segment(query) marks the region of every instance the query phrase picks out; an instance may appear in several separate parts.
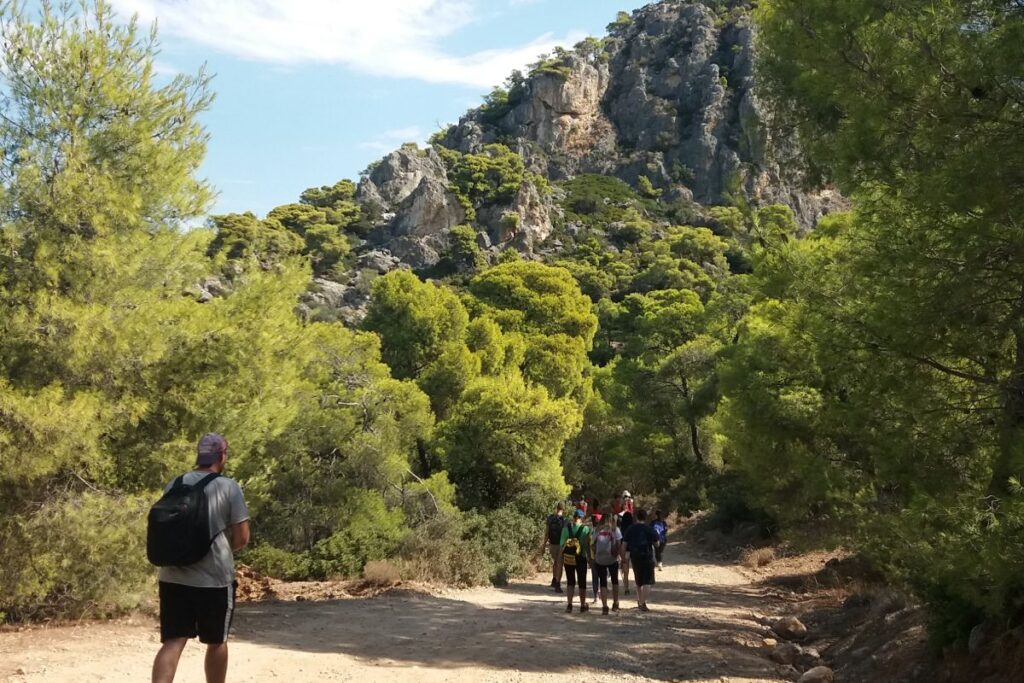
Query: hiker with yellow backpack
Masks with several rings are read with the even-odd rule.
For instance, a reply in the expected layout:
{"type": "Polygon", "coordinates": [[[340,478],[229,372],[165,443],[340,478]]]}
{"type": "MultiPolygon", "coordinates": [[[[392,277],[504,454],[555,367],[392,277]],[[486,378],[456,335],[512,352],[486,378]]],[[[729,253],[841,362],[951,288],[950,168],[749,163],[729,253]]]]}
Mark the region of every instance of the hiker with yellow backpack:
{"type": "Polygon", "coordinates": [[[590,539],[591,529],[583,523],[584,512],[579,508],[574,513],[572,522],[563,529],[560,541],[560,546],[562,550],[562,562],[564,567],[567,587],[567,605],[566,612],[571,613],[573,609],[573,599],[576,586],[579,585],[580,612],[587,612],[589,608],[587,602],[587,584],[588,562],[593,560],[590,539]]]}

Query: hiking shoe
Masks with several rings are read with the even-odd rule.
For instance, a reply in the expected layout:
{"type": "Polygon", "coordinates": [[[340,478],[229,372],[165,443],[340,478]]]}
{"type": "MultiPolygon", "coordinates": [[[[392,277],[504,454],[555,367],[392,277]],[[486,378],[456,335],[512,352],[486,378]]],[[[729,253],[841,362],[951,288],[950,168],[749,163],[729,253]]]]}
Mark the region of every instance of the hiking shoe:
{"type": "Polygon", "coordinates": [[[573,609],[573,608],[572,604],[568,604],[566,610],[567,613],[572,613],[573,609]]]}
{"type": "Polygon", "coordinates": [[[565,593],[560,585],[556,585],[555,584],[554,589],[555,592],[560,594],[565,593]]]}
{"type": "Polygon", "coordinates": [[[589,605],[587,604],[582,604],[580,607],[580,611],[581,613],[590,611],[589,610],[589,605]]]}
{"type": "Polygon", "coordinates": [[[663,565],[662,563],[658,563],[657,568],[658,570],[662,570],[663,569],[663,565]]]}
{"type": "Polygon", "coordinates": [[[613,610],[611,611],[619,611],[620,608],[618,602],[614,603],[611,609],[613,610]]]}
{"type": "Polygon", "coordinates": [[[602,607],[602,614],[604,615],[608,615],[609,613],[609,609],[606,605],[602,607]]]}
{"type": "Polygon", "coordinates": [[[630,591],[627,587],[624,592],[626,596],[627,595],[630,595],[630,591]]]}
{"type": "Polygon", "coordinates": [[[639,606],[639,610],[642,612],[649,612],[650,610],[646,604],[642,604],[640,605],[639,606]]]}

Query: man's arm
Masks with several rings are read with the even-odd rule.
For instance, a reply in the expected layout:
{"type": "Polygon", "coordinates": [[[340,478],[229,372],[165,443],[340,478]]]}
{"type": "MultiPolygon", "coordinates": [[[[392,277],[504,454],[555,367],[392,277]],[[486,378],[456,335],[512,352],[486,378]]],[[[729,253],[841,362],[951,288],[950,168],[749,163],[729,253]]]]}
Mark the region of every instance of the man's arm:
{"type": "Polygon", "coordinates": [[[250,541],[251,536],[250,523],[249,519],[232,525],[228,529],[231,548],[233,552],[238,552],[247,546],[250,541]]]}

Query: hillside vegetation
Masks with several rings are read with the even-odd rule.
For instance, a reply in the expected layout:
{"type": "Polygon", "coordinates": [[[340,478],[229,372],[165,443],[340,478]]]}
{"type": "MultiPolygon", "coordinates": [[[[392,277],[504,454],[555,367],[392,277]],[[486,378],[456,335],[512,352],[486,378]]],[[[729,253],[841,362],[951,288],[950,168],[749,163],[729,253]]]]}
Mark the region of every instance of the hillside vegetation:
{"type": "Polygon", "coordinates": [[[102,1],[80,14],[43,3],[42,20],[3,7],[0,231],[0,614],[10,620],[116,612],[139,604],[151,578],[142,547],[145,509],[165,482],[190,465],[195,437],[209,430],[228,435],[231,467],[251,502],[256,542],[245,559],[267,575],[296,579],[358,574],[369,560],[391,560],[405,575],[461,585],[497,582],[528,571],[544,511],[573,490],[604,501],[623,487],[680,512],[713,507],[720,525],[754,522],[768,533],[806,535],[854,549],[930,606],[938,642],[956,641],[981,621],[1016,625],[1024,602],[1024,486],[1024,8],[1006,0],[877,3],[873,0],[762,0],[759,4],[708,1],[658,3],[615,20],[608,35],[543,57],[422,149],[407,144],[353,180],[311,189],[261,218],[250,213],[212,216],[203,230],[182,227],[208,211],[212,190],[195,176],[207,139],[197,118],[212,101],[206,74],[163,80],[154,74],[155,35],[117,24],[102,1]]]}

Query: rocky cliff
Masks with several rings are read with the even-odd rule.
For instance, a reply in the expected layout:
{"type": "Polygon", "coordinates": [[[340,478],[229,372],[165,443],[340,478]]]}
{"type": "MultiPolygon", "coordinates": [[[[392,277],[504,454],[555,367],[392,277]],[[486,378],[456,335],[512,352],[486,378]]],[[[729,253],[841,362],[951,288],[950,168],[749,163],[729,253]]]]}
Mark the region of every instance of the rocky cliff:
{"type": "Polygon", "coordinates": [[[618,18],[605,39],[588,39],[575,48],[544,57],[525,75],[517,73],[478,107],[434,139],[435,148],[423,150],[407,144],[368,170],[359,186],[358,199],[381,217],[363,249],[373,262],[424,269],[437,265],[450,245],[450,230],[465,223],[477,230],[478,243],[486,252],[513,247],[530,254],[548,239],[559,213],[557,189],[544,197],[526,176],[518,193],[501,201],[471,202],[454,187],[447,149],[466,155],[486,153],[497,142],[519,154],[527,174],[557,182],[582,174],[610,175],[659,195],[662,201],[687,204],[699,213],[705,206],[733,203],[740,196],[752,205],[788,204],[803,227],[812,228],[820,217],[842,203],[829,188],[806,190],[792,143],[771,125],[771,117],[757,91],[754,31],[747,2],[740,0],[664,0],[618,18]]]}

